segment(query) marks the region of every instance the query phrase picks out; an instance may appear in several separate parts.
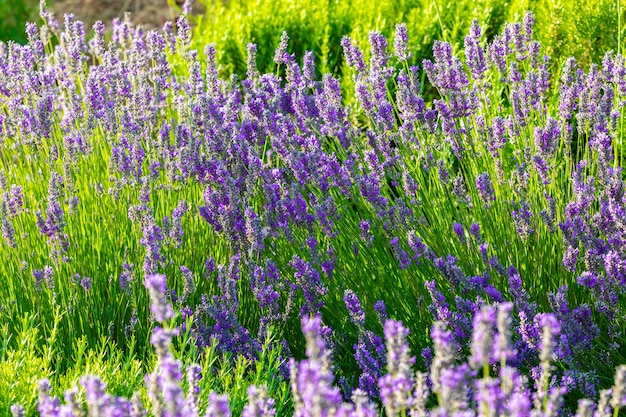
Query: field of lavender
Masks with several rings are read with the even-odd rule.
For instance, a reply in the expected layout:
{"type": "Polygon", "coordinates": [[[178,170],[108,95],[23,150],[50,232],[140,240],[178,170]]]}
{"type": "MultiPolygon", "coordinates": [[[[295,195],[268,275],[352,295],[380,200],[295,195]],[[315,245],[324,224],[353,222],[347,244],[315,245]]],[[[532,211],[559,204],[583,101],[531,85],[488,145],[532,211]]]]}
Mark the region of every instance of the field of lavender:
{"type": "Polygon", "coordinates": [[[269,53],[255,44],[246,44],[245,75],[220,62],[227,49],[204,41],[201,19],[191,28],[186,1],[179,16],[159,31],[146,31],[127,20],[115,21],[110,32],[98,21],[89,36],[82,22],[67,14],[61,23],[42,5],[42,25],[27,24],[28,44],[0,43],[0,361],[0,414],[18,416],[360,416],[557,416],[617,416],[626,402],[626,243],[624,157],[626,70],[620,24],[615,31],[616,51],[603,51],[601,62],[588,64],[566,56],[549,56],[535,36],[535,15],[529,12],[488,37],[478,20],[470,21],[462,45],[435,40],[430,58],[417,62],[407,24],[396,24],[389,39],[377,31],[367,32],[368,50],[350,35],[338,40],[343,68],[321,66],[313,52],[294,53],[299,47],[284,31],[272,56],[272,69],[257,66],[257,55],[269,53]]]}

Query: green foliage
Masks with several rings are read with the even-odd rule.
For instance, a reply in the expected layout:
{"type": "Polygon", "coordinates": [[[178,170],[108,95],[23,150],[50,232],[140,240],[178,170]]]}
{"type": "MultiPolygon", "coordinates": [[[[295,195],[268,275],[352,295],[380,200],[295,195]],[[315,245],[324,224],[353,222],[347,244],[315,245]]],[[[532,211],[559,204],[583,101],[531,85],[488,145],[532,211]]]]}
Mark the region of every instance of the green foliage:
{"type": "MultiPolygon", "coordinates": [[[[144,405],[149,404],[144,376],[157,367],[157,355],[152,355],[140,362],[132,351],[136,340],[131,338],[127,343],[126,349],[122,350],[105,337],[101,338],[99,345],[93,349],[89,348],[84,337],[68,342],[72,347],[74,354],[65,372],[53,371],[54,353],[51,357],[48,348],[61,345],[59,340],[45,340],[45,347],[42,351],[38,346],[41,338],[34,315],[21,319],[21,330],[12,336],[8,333],[6,324],[0,328],[0,415],[10,415],[9,406],[19,402],[26,410],[28,416],[36,415],[38,390],[38,381],[44,378],[49,380],[52,388],[50,394],[62,398],[66,390],[75,386],[79,388],[78,400],[84,401],[84,391],[80,382],[84,375],[97,375],[107,386],[107,392],[116,396],[131,397],[137,391],[144,405]],[[16,348],[9,348],[9,338],[16,338],[16,348]]],[[[199,363],[203,369],[199,394],[201,411],[205,408],[210,392],[228,393],[231,407],[235,415],[240,415],[247,400],[247,388],[251,385],[267,387],[268,393],[276,402],[278,415],[288,415],[292,408],[288,382],[284,377],[280,369],[286,365],[279,345],[274,346],[271,336],[254,363],[242,358],[220,357],[214,346],[199,353],[187,333],[175,340],[174,355],[186,366],[192,363],[199,363]]]]}
{"type": "Polygon", "coordinates": [[[39,333],[34,326],[35,321],[33,316],[22,319],[18,324],[20,329],[11,335],[8,331],[8,325],[4,324],[0,329],[0,400],[0,415],[10,415],[9,408],[13,403],[20,403],[27,409],[35,409],[36,405],[37,382],[43,378],[50,378],[52,372],[48,358],[40,354],[37,348],[39,333]],[[16,343],[16,348],[9,348],[9,341],[12,337],[16,343]]]}
{"type": "MultiPolygon", "coordinates": [[[[497,33],[506,19],[507,2],[502,0],[457,1],[449,0],[385,0],[381,1],[363,0],[328,0],[324,1],[306,0],[241,0],[227,3],[217,2],[207,3],[207,14],[198,19],[192,46],[201,49],[206,43],[216,43],[217,57],[223,76],[235,73],[244,78],[246,70],[246,45],[251,42],[258,45],[257,64],[260,72],[275,72],[274,49],[278,45],[282,31],[286,31],[290,38],[290,50],[300,60],[306,50],[314,52],[319,74],[328,73],[341,75],[343,71],[343,50],[340,43],[343,36],[350,36],[369,57],[368,36],[370,30],[380,31],[392,42],[396,23],[406,22],[410,36],[410,48],[413,54],[412,63],[420,65],[423,59],[432,57],[432,46],[435,39],[450,41],[456,49],[462,48],[464,38],[473,19],[478,19],[490,35],[497,33]]],[[[345,91],[350,92],[350,80],[346,77],[342,82],[345,91]]]]}
{"type": "Polygon", "coordinates": [[[25,25],[27,21],[32,21],[37,18],[38,4],[37,0],[0,0],[0,41],[7,41],[11,40],[20,43],[26,43],[25,25]]]}
{"type": "MultiPolygon", "coordinates": [[[[477,18],[489,40],[497,33],[506,21],[520,21],[526,10],[534,11],[536,18],[535,32],[544,52],[552,57],[555,66],[563,59],[573,55],[585,68],[592,62],[599,62],[606,50],[618,51],[618,39],[624,40],[625,1],[620,6],[621,22],[618,18],[618,2],[614,0],[600,0],[582,3],[575,0],[420,0],[384,1],[364,0],[240,0],[228,2],[217,1],[205,2],[208,13],[198,18],[192,47],[201,49],[205,44],[215,42],[217,51],[217,58],[224,76],[234,73],[244,77],[246,69],[246,45],[251,42],[258,45],[257,65],[261,72],[272,72],[276,69],[273,60],[274,48],[278,45],[282,31],[286,31],[290,38],[290,50],[300,59],[306,50],[314,51],[320,73],[343,74],[343,52],[339,41],[347,34],[368,54],[368,32],[375,29],[391,39],[396,23],[405,22],[411,35],[410,46],[413,56],[412,63],[421,66],[422,59],[432,57],[432,45],[436,39],[450,42],[456,50],[461,50],[471,21],[477,18]]],[[[349,87],[349,80],[342,80],[344,87],[349,87]]]]}
{"type": "Polygon", "coordinates": [[[536,39],[541,42],[544,52],[556,61],[574,56],[584,69],[592,63],[599,63],[606,52],[610,50],[617,51],[624,46],[624,12],[626,4],[623,0],[597,0],[586,2],[581,2],[574,0],[512,0],[508,15],[508,20],[517,20],[521,18],[524,10],[531,10],[536,15],[535,35],[536,39]],[[621,20],[618,16],[618,8],[621,15],[621,20]],[[621,39],[621,47],[617,42],[621,39]]]}

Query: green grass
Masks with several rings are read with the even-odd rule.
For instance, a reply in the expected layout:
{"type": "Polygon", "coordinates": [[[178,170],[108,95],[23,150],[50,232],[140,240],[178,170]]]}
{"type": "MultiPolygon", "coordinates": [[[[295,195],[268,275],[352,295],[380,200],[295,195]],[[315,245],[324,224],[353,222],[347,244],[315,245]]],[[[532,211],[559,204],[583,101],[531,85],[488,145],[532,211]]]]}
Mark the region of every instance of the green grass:
{"type": "MultiPolygon", "coordinates": [[[[50,395],[63,398],[65,391],[75,386],[79,388],[78,401],[84,401],[85,393],[80,381],[84,375],[96,375],[107,385],[107,392],[113,395],[131,398],[136,391],[145,406],[150,407],[144,376],[157,366],[157,355],[153,354],[140,360],[134,351],[136,341],[133,337],[129,338],[123,350],[106,337],[102,337],[96,347],[89,347],[84,337],[64,342],[54,336],[42,340],[35,316],[30,316],[21,320],[21,330],[9,335],[5,324],[0,330],[0,415],[10,415],[9,408],[13,403],[21,404],[27,411],[27,416],[37,416],[38,382],[45,377],[51,384],[50,395]],[[54,363],[63,353],[56,348],[62,344],[70,344],[73,348],[71,363],[63,373],[55,369],[54,363]],[[15,343],[15,348],[9,348],[11,340],[15,343]]],[[[205,409],[210,391],[229,394],[229,402],[234,415],[240,415],[248,399],[246,389],[251,385],[267,387],[269,395],[276,400],[278,415],[288,415],[292,408],[288,382],[281,377],[284,360],[279,347],[264,346],[258,360],[253,363],[242,357],[235,358],[218,355],[214,346],[200,352],[195,348],[187,333],[174,341],[173,355],[185,365],[196,363],[202,367],[202,378],[199,384],[200,410],[205,409]]]]}

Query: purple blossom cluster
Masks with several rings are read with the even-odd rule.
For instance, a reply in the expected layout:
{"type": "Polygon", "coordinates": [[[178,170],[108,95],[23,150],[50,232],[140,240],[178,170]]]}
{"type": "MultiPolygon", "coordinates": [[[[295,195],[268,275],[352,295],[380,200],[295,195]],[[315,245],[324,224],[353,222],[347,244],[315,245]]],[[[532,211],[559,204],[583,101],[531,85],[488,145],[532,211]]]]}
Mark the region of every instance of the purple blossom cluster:
{"type": "MultiPolygon", "coordinates": [[[[306,341],[306,359],[299,362],[290,359],[290,377],[295,416],[323,417],[332,416],[363,417],[410,415],[415,416],[468,415],[554,416],[564,414],[564,396],[570,389],[564,381],[556,382],[552,377],[561,327],[556,316],[544,313],[539,320],[539,349],[540,365],[533,385],[509,361],[515,353],[511,340],[511,303],[500,303],[497,308],[485,305],[474,315],[471,353],[465,361],[453,334],[442,321],[435,321],[431,331],[433,346],[428,372],[413,371],[415,357],[411,356],[407,341],[408,329],[400,322],[388,320],[384,324],[387,355],[386,373],[377,379],[383,406],[381,410],[366,391],[355,389],[350,402],[344,402],[332,371],[332,352],[325,341],[323,326],[319,315],[302,318],[302,328],[306,341]]],[[[183,374],[183,364],[172,356],[170,345],[179,332],[156,326],[150,339],[158,358],[155,371],[145,376],[149,402],[148,409],[153,415],[195,417],[201,415],[201,393],[198,383],[203,371],[197,364],[189,364],[183,374]],[[187,392],[182,388],[185,374],[187,392]]],[[[39,382],[38,412],[40,416],[50,417],[87,415],[92,416],[146,416],[146,408],[137,392],[130,400],[108,394],[104,383],[97,376],[85,376],[80,380],[85,392],[84,400],[79,398],[77,386],[65,391],[64,402],[50,395],[50,382],[44,379],[39,382]]],[[[613,388],[602,392],[598,402],[587,399],[579,400],[575,417],[617,414],[626,404],[626,365],[617,369],[613,388]]],[[[243,410],[243,417],[276,416],[275,401],[267,395],[266,387],[249,386],[248,403],[243,410]]],[[[211,392],[203,415],[228,417],[232,415],[227,394],[211,392]]],[[[22,406],[15,404],[11,408],[13,417],[22,417],[26,413],[22,406]]],[[[356,311],[355,298],[347,293],[346,300],[352,311],[356,311]]],[[[146,285],[150,290],[152,283],[147,281],[146,285]]]]}

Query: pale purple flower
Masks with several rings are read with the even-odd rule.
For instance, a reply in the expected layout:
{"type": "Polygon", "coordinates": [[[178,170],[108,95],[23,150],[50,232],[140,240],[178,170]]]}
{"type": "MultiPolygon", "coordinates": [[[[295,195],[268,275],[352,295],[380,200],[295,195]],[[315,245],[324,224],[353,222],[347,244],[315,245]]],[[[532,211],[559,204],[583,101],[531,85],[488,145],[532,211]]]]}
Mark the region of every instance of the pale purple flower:
{"type": "Polygon", "coordinates": [[[394,38],[394,53],[397,58],[401,61],[406,61],[412,57],[412,53],[409,51],[408,44],[408,37],[407,28],[405,23],[395,25],[396,30],[394,38]]]}
{"type": "Polygon", "coordinates": [[[248,404],[243,408],[242,417],[272,417],[276,415],[275,400],[267,396],[267,389],[264,387],[257,387],[252,385],[247,388],[248,404]]]}
{"type": "Polygon", "coordinates": [[[153,274],[147,276],[144,282],[144,284],[148,290],[150,298],[150,309],[155,320],[160,323],[164,323],[174,316],[174,312],[171,305],[166,299],[166,279],[165,275],[153,274]]]}
{"type": "Polygon", "coordinates": [[[492,364],[493,351],[494,341],[493,332],[496,322],[496,310],[491,306],[485,306],[473,316],[473,327],[471,351],[472,354],[470,363],[474,369],[482,369],[492,364]]]}
{"type": "Polygon", "coordinates": [[[480,174],[476,177],[476,188],[480,199],[483,204],[487,208],[491,206],[492,202],[496,200],[495,194],[492,182],[489,174],[485,172],[480,174]]]}

